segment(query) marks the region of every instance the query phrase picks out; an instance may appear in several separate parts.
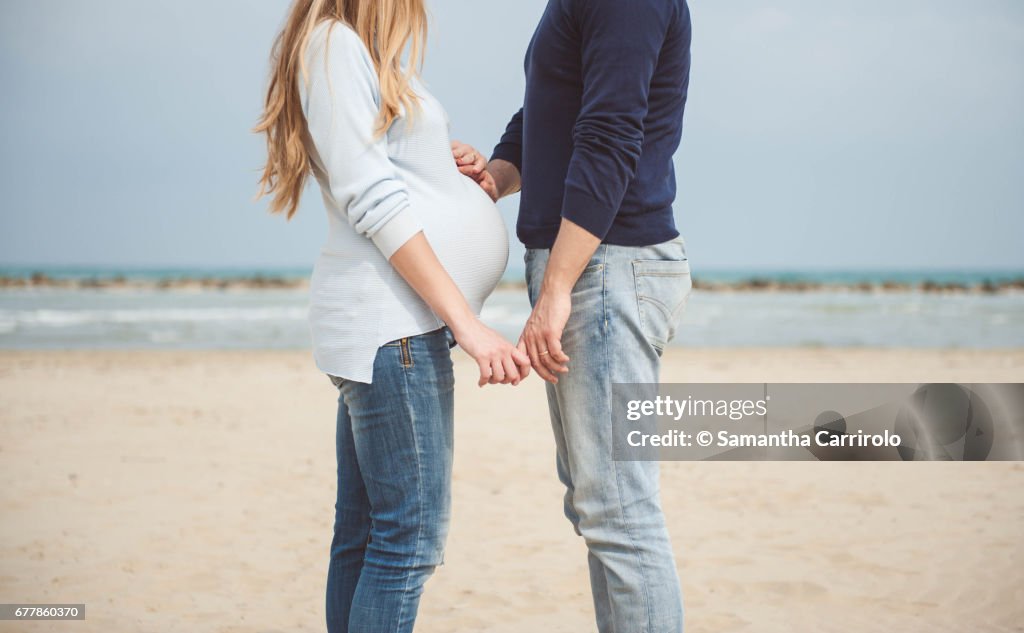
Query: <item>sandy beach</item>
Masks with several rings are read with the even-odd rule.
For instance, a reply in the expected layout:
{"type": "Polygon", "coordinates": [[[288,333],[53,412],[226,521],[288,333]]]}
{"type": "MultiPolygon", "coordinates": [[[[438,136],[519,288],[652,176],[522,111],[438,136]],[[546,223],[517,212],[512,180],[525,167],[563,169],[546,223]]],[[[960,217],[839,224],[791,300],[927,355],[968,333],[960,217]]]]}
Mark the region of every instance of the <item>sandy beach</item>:
{"type": "MultiPolygon", "coordinates": [[[[0,631],[203,632],[261,633],[323,630],[323,591],[334,494],[334,388],[315,369],[307,351],[0,352],[0,603],[86,603],[85,623],[0,623],[0,631]]],[[[663,499],[683,579],[689,632],[896,631],[1024,631],[1024,465],[1012,463],[670,463],[663,465],[663,499]]],[[[454,518],[445,564],[427,585],[417,632],[429,633],[594,631],[583,544],[563,516],[541,381],[532,379],[518,388],[475,388],[469,359],[459,354],[454,518]]],[[[669,382],[929,381],[1018,382],[1024,379],[1024,351],[973,351],[789,349],[669,350],[662,378],[669,382]]]]}

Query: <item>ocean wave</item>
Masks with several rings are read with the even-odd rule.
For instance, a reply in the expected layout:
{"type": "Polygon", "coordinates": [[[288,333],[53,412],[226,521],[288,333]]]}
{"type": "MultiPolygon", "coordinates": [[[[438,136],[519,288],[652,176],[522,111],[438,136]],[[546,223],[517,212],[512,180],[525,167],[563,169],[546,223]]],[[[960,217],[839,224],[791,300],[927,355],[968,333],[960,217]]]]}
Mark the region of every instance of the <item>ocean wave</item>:
{"type": "Polygon", "coordinates": [[[228,322],[273,322],[306,320],[308,310],[304,307],[265,307],[243,308],[218,307],[212,308],[107,309],[68,309],[0,310],[0,333],[10,332],[20,326],[41,327],[71,327],[90,324],[129,324],[201,322],[205,323],[228,322]]]}
{"type": "MultiPolygon", "coordinates": [[[[673,345],[705,347],[787,346],[960,347],[991,348],[1024,346],[1024,295],[943,295],[909,294],[710,292],[696,290],[690,299],[673,345]]],[[[51,293],[0,293],[0,348],[147,347],[170,348],[295,348],[309,345],[308,298],[304,294],[255,292],[231,294],[171,293],[125,294],[55,291],[51,293]]],[[[516,340],[531,310],[525,291],[497,290],[483,309],[482,319],[510,340],[516,340]]]]}

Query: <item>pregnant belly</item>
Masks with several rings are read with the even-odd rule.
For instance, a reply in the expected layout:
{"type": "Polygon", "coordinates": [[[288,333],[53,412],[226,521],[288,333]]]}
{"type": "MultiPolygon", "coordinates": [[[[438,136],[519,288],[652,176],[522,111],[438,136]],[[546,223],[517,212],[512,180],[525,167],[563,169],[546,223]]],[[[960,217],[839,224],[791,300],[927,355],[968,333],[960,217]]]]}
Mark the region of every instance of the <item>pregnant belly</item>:
{"type": "Polygon", "coordinates": [[[487,195],[471,180],[460,176],[458,185],[420,197],[412,195],[411,203],[419,210],[427,237],[442,263],[475,311],[479,312],[485,299],[491,294],[503,276],[508,261],[508,234],[503,220],[497,208],[487,195]]]}

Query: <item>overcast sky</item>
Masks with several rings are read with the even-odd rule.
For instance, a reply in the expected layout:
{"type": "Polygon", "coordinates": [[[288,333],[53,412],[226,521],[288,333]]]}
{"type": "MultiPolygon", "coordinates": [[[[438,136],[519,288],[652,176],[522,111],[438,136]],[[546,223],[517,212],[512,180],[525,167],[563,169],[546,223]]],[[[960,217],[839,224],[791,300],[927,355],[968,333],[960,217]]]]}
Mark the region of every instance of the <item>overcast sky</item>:
{"type": "MultiPolygon", "coordinates": [[[[682,145],[677,158],[679,190],[675,213],[695,267],[774,268],[1024,268],[1024,3],[1017,1],[869,0],[853,3],[790,0],[776,2],[693,0],[693,70],[682,145]]],[[[276,0],[2,0],[0,9],[0,264],[242,266],[311,265],[325,236],[324,210],[314,191],[291,224],[267,214],[265,204],[252,201],[264,146],[249,130],[259,116],[269,48],[289,3],[276,0]]],[[[489,152],[523,95],[522,56],[546,1],[432,0],[433,28],[425,72],[427,82],[448,110],[457,136],[489,152]]],[[[501,204],[507,220],[513,222],[518,198],[501,204]]]]}

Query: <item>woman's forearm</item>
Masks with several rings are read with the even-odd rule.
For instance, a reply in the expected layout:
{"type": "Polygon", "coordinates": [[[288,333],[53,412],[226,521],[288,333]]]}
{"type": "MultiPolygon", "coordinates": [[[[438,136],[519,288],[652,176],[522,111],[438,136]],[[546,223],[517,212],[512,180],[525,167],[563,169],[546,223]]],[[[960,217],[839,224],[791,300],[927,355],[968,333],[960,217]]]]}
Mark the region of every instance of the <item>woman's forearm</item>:
{"type": "Polygon", "coordinates": [[[480,372],[478,385],[503,383],[516,385],[530,373],[530,359],[500,335],[480,322],[463,295],[437,257],[422,230],[400,247],[392,256],[389,261],[405,280],[440,318],[447,324],[459,345],[477,362],[480,372]]]}
{"type": "Polygon", "coordinates": [[[390,263],[435,313],[450,327],[458,339],[460,331],[476,321],[476,317],[465,298],[437,257],[423,232],[419,232],[399,248],[390,259],[390,263]]]}

